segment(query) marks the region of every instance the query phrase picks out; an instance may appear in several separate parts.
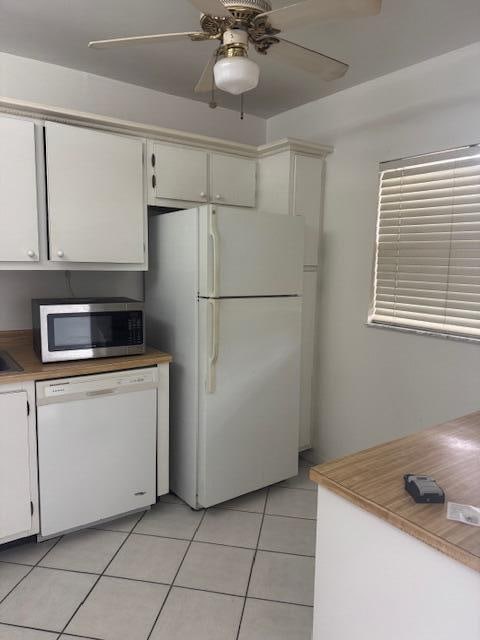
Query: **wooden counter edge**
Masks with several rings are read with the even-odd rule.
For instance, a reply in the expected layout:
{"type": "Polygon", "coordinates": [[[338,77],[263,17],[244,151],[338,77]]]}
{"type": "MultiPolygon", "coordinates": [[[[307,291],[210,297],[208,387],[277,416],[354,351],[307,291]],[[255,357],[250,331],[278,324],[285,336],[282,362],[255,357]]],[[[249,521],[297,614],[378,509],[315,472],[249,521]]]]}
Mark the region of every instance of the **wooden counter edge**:
{"type": "Polygon", "coordinates": [[[328,489],[359,507],[384,520],[395,527],[425,543],[457,561],[480,573],[480,558],[451,543],[395,513],[336,482],[321,473],[317,467],[312,467],[309,473],[310,480],[328,489]]]}
{"type": "MultiPolygon", "coordinates": [[[[172,362],[173,358],[170,354],[162,352],[152,347],[147,347],[147,352],[143,354],[84,360],[53,363],[45,365],[35,362],[35,368],[29,370],[28,363],[20,362],[21,365],[25,365],[23,371],[10,373],[0,376],[0,385],[41,381],[87,375],[94,375],[132,369],[149,367],[172,362]]],[[[14,359],[20,360],[17,356],[16,350],[13,348],[8,350],[14,359]]]]}

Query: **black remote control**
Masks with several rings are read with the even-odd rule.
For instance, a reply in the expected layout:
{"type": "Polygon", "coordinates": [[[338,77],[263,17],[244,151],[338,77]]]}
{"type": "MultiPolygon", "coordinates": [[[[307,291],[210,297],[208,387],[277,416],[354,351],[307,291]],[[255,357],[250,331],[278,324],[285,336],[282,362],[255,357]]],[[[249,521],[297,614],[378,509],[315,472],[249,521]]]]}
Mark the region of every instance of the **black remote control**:
{"type": "Polygon", "coordinates": [[[445,493],[432,477],[423,475],[407,474],[404,477],[406,491],[412,496],[416,503],[445,503],[445,493]]]}

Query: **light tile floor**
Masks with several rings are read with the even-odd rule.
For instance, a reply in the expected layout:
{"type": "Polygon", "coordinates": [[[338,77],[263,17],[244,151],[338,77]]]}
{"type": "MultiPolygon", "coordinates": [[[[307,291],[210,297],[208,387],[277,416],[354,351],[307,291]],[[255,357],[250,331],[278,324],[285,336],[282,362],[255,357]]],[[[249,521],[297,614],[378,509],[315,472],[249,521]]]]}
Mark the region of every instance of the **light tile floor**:
{"type": "Polygon", "coordinates": [[[181,640],[192,637],[198,640],[311,640],[312,620],[316,501],[314,486],[309,480],[307,464],[301,459],[299,475],[282,483],[241,497],[205,511],[193,511],[174,495],[165,496],[148,512],[125,517],[103,525],[38,544],[31,543],[0,550],[0,640],[181,640]]]}

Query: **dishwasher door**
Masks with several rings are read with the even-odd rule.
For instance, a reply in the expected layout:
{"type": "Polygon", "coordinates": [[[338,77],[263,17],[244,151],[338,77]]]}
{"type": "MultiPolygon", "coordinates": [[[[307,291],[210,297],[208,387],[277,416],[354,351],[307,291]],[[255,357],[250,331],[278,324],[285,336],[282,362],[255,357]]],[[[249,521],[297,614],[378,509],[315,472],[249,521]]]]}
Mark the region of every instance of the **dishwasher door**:
{"type": "Polygon", "coordinates": [[[57,380],[37,383],[37,400],[40,506],[40,535],[45,537],[78,528],[149,506],[156,501],[156,440],[158,372],[154,368],[57,380]]]}

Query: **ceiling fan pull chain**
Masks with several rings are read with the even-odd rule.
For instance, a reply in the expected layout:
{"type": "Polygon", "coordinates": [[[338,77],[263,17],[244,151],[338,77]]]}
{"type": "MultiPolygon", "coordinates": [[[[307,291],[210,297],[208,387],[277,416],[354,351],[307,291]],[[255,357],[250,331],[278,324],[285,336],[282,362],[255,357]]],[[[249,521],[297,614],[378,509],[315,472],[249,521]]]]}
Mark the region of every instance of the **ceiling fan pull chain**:
{"type": "Polygon", "coordinates": [[[217,107],[217,103],[215,99],[215,82],[214,77],[212,72],[212,78],[211,95],[211,99],[209,103],[209,108],[214,109],[217,107]]]}
{"type": "Polygon", "coordinates": [[[241,120],[244,120],[244,93],[242,93],[240,97],[241,97],[241,111],[240,116],[241,120]]]}

